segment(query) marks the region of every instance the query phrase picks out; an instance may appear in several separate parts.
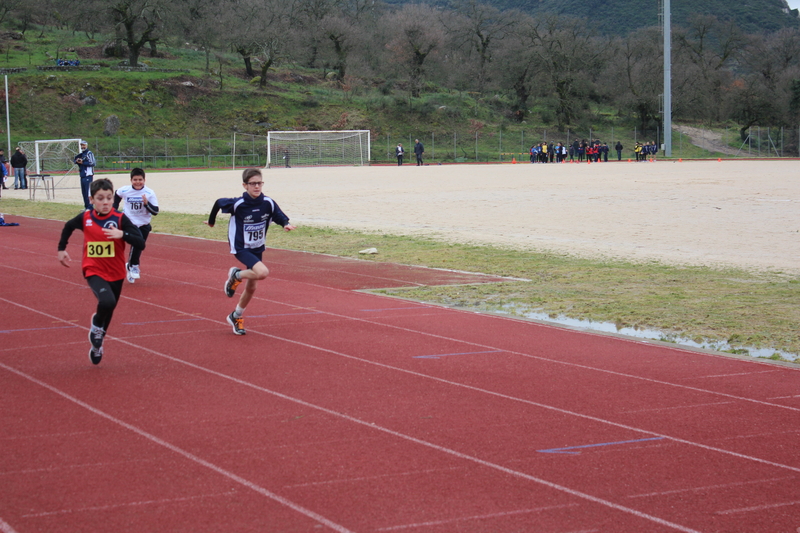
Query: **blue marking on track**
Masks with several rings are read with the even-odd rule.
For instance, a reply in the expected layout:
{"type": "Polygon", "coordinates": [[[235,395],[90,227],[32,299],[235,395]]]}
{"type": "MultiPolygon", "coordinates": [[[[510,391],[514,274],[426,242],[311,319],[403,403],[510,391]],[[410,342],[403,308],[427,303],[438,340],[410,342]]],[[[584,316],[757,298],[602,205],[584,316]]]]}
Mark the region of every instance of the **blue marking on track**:
{"type": "Polygon", "coordinates": [[[616,445],[635,443],[660,440],[662,440],[666,437],[656,437],[652,438],[649,438],[625,441],[621,441],[584,445],[560,448],[537,450],[537,452],[544,453],[550,453],[571,454],[576,455],[581,453],[579,452],[568,451],[570,450],[597,447],[616,445]]]}
{"type": "Polygon", "coordinates": [[[457,355],[469,355],[478,354],[495,353],[499,353],[503,350],[491,350],[489,351],[467,352],[458,353],[440,354],[436,354],[419,356],[415,356],[412,358],[431,359],[438,359],[442,357],[452,356],[457,355]]]}

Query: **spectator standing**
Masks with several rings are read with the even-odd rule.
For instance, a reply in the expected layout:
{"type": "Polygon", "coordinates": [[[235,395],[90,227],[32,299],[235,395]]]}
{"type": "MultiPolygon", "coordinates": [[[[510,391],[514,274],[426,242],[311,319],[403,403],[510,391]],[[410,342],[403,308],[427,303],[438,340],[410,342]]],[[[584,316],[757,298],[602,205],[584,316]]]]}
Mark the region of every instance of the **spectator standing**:
{"type": "Polygon", "coordinates": [[[404,150],[401,143],[398,143],[395,154],[397,159],[398,165],[398,166],[402,166],[403,162],[404,150]]]}
{"type": "Polygon", "coordinates": [[[81,185],[81,192],[85,208],[91,209],[90,194],[90,188],[94,175],[94,168],[96,164],[96,160],[94,154],[88,149],[88,145],[86,141],[80,141],[81,152],[75,157],[74,162],[78,165],[81,185]]]}
{"type": "Polygon", "coordinates": [[[618,161],[621,161],[622,156],[622,152],[624,148],[620,140],[619,142],[619,139],[615,146],[615,149],[617,153],[618,157],[618,161]]]}
{"type": "Polygon", "coordinates": [[[0,176],[0,188],[4,189],[8,189],[6,184],[6,180],[11,171],[10,166],[6,160],[3,149],[0,149],[0,168],[0,176]]]}
{"type": "Polygon", "coordinates": [[[414,151],[416,158],[417,166],[423,166],[423,160],[422,156],[424,152],[424,147],[422,143],[417,139],[415,140],[414,151]]]}
{"type": "MultiPolygon", "coordinates": [[[[7,188],[5,182],[7,178],[8,173],[7,169],[5,165],[5,158],[3,154],[3,150],[0,148],[0,191],[7,188]]],[[[0,192],[0,197],[2,196],[0,192]]]]}
{"type": "Polygon", "coordinates": [[[14,189],[27,189],[26,170],[27,164],[28,162],[23,149],[17,146],[14,155],[12,155],[10,160],[14,173],[14,189]]]}

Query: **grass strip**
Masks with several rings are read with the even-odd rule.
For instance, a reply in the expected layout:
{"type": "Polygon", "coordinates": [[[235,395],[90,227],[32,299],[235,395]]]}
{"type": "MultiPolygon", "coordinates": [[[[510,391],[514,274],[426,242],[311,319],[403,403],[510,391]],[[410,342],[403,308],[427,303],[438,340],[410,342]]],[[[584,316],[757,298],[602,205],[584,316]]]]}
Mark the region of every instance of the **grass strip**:
{"type": "MultiPolygon", "coordinates": [[[[271,247],[328,254],[370,261],[399,263],[483,273],[527,280],[462,286],[437,286],[408,289],[384,289],[383,293],[421,301],[490,312],[503,311],[513,315],[535,310],[548,315],[615,323],[618,329],[625,327],[654,329],[666,332],[665,339],[675,334],[697,341],[727,342],[735,353],[747,353],[747,348],[766,348],[796,354],[800,353],[800,278],[795,274],[669,265],[658,262],[633,262],[584,258],[548,253],[539,253],[494,247],[448,243],[416,237],[376,234],[301,225],[295,232],[272,231],[268,241],[271,247]],[[378,255],[360,255],[357,251],[372,247],[378,248],[378,255]]],[[[154,221],[154,232],[192,236],[224,241],[227,237],[227,225],[222,223],[211,229],[203,223],[206,216],[163,212],[154,221]]],[[[74,205],[7,199],[1,204],[4,213],[67,221],[81,210],[74,205]]],[[[781,359],[777,353],[770,358],[781,359]]]]}

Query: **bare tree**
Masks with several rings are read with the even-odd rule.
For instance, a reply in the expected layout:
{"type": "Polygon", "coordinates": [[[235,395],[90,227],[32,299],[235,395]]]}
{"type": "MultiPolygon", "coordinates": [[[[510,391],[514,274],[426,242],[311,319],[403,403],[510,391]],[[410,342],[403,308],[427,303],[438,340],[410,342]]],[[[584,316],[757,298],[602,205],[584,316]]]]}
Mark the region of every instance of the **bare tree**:
{"type": "Polygon", "coordinates": [[[391,52],[393,61],[403,70],[408,73],[409,90],[412,97],[420,97],[422,87],[426,72],[426,64],[435,52],[442,46],[444,39],[444,29],[439,23],[439,11],[424,4],[406,4],[395,13],[384,15],[384,26],[391,37],[386,46],[391,52]]]}
{"type": "Polygon", "coordinates": [[[118,41],[123,42],[128,46],[129,66],[137,66],[140,54],[145,45],[150,45],[151,53],[156,54],[156,45],[161,36],[161,29],[170,4],[165,0],[114,0],[106,7],[113,22],[118,41]]]}
{"type": "Polygon", "coordinates": [[[252,66],[252,57],[258,53],[259,48],[256,38],[260,31],[262,18],[265,10],[269,10],[269,5],[255,0],[232,0],[228,11],[223,16],[220,21],[225,29],[226,41],[232,49],[241,56],[245,66],[246,75],[251,79],[256,76],[252,66]]]}
{"type": "Polygon", "coordinates": [[[746,43],[746,38],[733,22],[720,22],[715,16],[697,16],[692,19],[689,28],[674,31],[673,72],[692,80],[685,84],[686,92],[679,94],[678,98],[690,98],[684,107],[689,114],[718,122],[722,117],[725,95],[725,88],[730,86],[733,79],[731,68],[746,43]]]}
{"type": "Polygon", "coordinates": [[[584,101],[593,87],[596,76],[603,69],[606,59],[606,49],[601,39],[597,38],[592,30],[587,28],[585,20],[549,15],[532,21],[522,28],[521,34],[530,44],[532,59],[527,65],[536,72],[541,83],[540,92],[552,101],[558,126],[562,127],[572,123],[576,119],[580,101],[584,101]]]}
{"type": "Polygon", "coordinates": [[[0,0],[0,25],[4,22],[9,15],[16,11],[19,7],[24,5],[22,0],[0,0]]]}
{"type": "Polygon", "coordinates": [[[204,50],[206,61],[206,72],[210,72],[211,57],[215,48],[223,48],[222,41],[229,30],[225,25],[226,15],[234,5],[228,0],[175,0],[177,5],[176,14],[171,22],[170,29],[191,43],[199,45],[204,50]]]}
{"type": "Polygon", "coordinates": [[[454,55],[463,56],[463,60],[458,62],[459,70],[479,92],[484,92],[488,80],[489,64],[491,63],[496,42],[502,40],[514,26],[519,14],[512,11],[501,11],[490,5],[474,0],[459,0],[454,6],[456,11],[440,18],[449,38],[449,48],[454,55]]]}
{"type": "Polygon", "coordinates": [[[601,74],[601,84],[609,100],[616,102],[623,111],[633,110],[638,118],[641,130],[646,130],[652,122],[660,120],[661,99],[663,92],[663,47],[659,29],[655,27],[641,29],[611,43],[605,48],[609,56],[608,66],[601,74]]]}
{"type": "Polygon", "coordinates": [[[320,22],[320,26],[321,34],[327,37],[333,49],[333,58],[332,65],[340,81],[345,78],[347,66],[347,59],[354,45],[354,36],[357,30],[352,21],[345,17],[336,15],[338,16],[328,16],[320,22]]]}
{"type": "Polygon", "coordinates": [[[749,129],[754,125],[773,126],[781,126],[789,124],[793,114],[791,105],[794,81],[800,79],[800,31],[795,28],[786,28],[772,34],[752,36],[740,55],[737,71],[740,75],[728,90],[731,95],[728,101],[730,116],[739,122],[741,139],[745,141],[749,129]]]}
{"type": "Polygon", "coordinates": [[[342,4],[342,0],[292,0],[289,7],[289,13],[290,23],[293,29],[293,33],[303,52],[301,55],[305,57],[304,63],[310,68],[317,66],[318,59],[328,36],[322,27],[322,21],[339,14],[342,4]]]}

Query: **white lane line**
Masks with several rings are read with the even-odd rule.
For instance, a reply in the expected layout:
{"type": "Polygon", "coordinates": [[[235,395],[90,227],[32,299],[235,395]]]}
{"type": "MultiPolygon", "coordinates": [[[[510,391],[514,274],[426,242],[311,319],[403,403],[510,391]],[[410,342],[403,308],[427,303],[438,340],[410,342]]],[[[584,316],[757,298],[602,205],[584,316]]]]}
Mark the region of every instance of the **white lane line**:
{"type": "Polygon", "coordinates": [[[30,381],[79,406],[94,414],[122,427],[195,463],[211,470],[291,509],[329,527],[335,531],[343,533],[351,533],[348,529],[308,509],[262,487],[250,481],[164,440],[136,426],[111,415],[59,389],[21,371],[0,363],[0,367],[8,371],[30,381]]]}
{"type": "Polygon", "coordinates": [[[763,484],[794,479],[795,479],[795,476],[791,476],[787,477],[776,478],[739,482],[735,482],[724,484],[713,485],[681,489],[666,491],[646,493],[634,495],[629,495],[628,498],[639,498],[661,496],[691,492],[700,492],[708,490],[712,490],[736,487],[755,484],[763,484]]]}
{"type": "Polygon", "coordinates": [[[579,504],[567,504],[565,505],[558,505],[504,512],[481,515],[460,517],[444,520],[431,521],[378,528],[377,531],[392,531],[425,527],[437,526],[472,520],[482,520],[507,517],[523,514],[536,513],[551,510],[563,509],[577,506],[579,504]]]}
{"type": "Polygon", "coordinates": [[[109,510],[127,507],[176,503],[201,499],[236,495],[235,490],[221,493],[198,495],[179,498],[171,498],[156,500],[150,500],[134,502],[128,502],[119,504],[87,507],[71,509],[66,509],[22,515],[23,518],[34,518],[57,515],[85,512],[109,510]]]}

